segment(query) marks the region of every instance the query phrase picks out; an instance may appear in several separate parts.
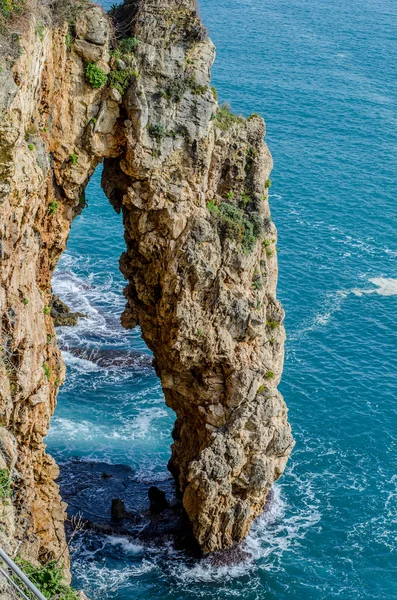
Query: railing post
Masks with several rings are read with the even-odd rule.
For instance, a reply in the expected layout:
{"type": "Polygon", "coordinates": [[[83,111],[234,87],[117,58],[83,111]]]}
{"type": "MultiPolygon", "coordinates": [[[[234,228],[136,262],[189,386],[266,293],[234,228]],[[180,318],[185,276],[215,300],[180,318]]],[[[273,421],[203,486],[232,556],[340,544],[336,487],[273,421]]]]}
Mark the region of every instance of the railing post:
{"type": "Polygon", "coordinates": [[[48,600],[43,595],[21,570],[4,551],[0,547],[0,557],[9,567],[20,579],[35,596],[40,600],[48,600]]]}

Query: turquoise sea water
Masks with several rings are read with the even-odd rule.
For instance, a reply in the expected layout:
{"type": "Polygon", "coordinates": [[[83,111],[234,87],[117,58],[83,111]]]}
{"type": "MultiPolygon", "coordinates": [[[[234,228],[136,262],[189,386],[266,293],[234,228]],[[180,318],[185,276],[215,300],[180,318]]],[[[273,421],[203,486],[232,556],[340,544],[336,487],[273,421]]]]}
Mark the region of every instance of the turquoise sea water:
{"type": "MultiPolygon", "coordinates": [[[[267,140],[275,161],[270,201],[279,236],[279,297],[285,308],[288,337],[285,369],[281,389],[286,399],[297,444],[285,474],[278,484],[271,512],[257,521],[246,543],[253,557],[245,566],[219,569],[192,564],[171,547],[147,547],[114,537],[80,541],[73,559],[74,583],[99,600],[223,598],[320,600],[332,598],[390,600],[397,598],[397,407],[396,403],[397,213],[395,206],[397,164],[397,5],[390,0],[214,0],[201,0],[201,15],[219,52],[212,74],[221,99],[230,101],[236,113],[260,112],[267,120],[267,140]]],[[[164,405],[158,380],[140,355],[129,368],[104,368],[65,352],[69,378],[62,390],[48,440],[49,451],[61,462],[75,456],[131,465],[143,481],[160,481],[166,478],[173,415],[164,405]]],[[[59,330],[60,343],[69,348],[132,349],[148,354],[138,332],[124,332],[117,322],[124,303],[117,259],[123,249],[122,224],[100,191],[100,172],[96,173],[88,187],[89,206],[74,223],[67,251],[61,261],[54,280],[54,287],[66,301],[90,316],[74,330],[59,330]]]]}

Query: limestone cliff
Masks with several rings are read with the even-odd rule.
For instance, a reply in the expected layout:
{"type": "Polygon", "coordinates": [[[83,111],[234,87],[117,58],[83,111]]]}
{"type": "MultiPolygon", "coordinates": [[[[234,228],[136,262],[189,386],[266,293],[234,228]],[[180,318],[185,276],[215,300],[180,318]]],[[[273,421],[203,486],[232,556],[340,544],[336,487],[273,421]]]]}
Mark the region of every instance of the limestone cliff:
{"type": "Polygon", "coordinates": [[[43,443],[55,407],[57,390],[65,375],[50,313],[52,273],[65,246],[72,218],[84,207],[84,189],[98,162],[105,157],[103,187],[115,209],[123,211],[127,252],[121,258],[121,270],[130,283],[126,289],[127,307],[121,320],[126,327],[141,326],[143,337],[154,353],[167,404],[177,413],[170,469],[174,474],[196,537],[204,552],[227,548],[245,537],[254,518],[261,512],[273,482],[282,474],[293,444],[284,401],[277,390],[282,371],[284,338],[283,311],[276,298],[277,265],[276,231],[269,214],[268,189],[272,160],[264,140],[264,120],[254,115],[247,120],[233,115],[227,107],[218,107],[215,90],[210,87],[210,68],[216,54],[191,0],[128,0],[114,13],[112,25],[100,8],[84,4],[72,28],[30,15],[20,42],[22,51],[13,65],[6,60],[0,73],[0,313],[2,318],[0,375],[1,447],[5,471],[11,473],[13,494],[0,540],[31,559],[43,561],[63,555],[67,561],[64,533],[64,509],[54,480],[58,472],[43,443]],[[97,65],[92,74],[86,65],[97,65]]]}

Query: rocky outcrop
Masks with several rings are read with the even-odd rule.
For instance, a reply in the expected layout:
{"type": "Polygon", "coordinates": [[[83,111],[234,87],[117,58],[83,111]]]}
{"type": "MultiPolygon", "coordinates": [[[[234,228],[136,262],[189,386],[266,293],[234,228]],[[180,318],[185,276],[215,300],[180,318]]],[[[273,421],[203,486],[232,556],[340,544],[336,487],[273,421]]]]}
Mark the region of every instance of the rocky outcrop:
{"type": "Polygon", "coordinates": [[[177,481],[198,542],[206,553],[229,547],[245,537],[254,518],[262,511],[268,491],[283,471],[293,445],[285,404],[277,388],[282,373],[284,340],[283,311],[276,297],[277,268],[276,231],[269,214],[268,189],[272,160],[264,140],[264,120],[254,115],[247,120],[233,116],[226,107],[218,109],[215,91],[210,86],[210,69],[216,52],[198,18],[192,0],[173,2],[155,0],[127,3],[117,16],[124,25],[126,12],[132,23],[127,33],[141,40],[136,52],[137,69],[140,74],[123,98],[126,112],[126,149],[120,160],[105,160],[104,189],[115,206],[123,210],[127,247],[120,266],[130,283],[125,293],[129,303],[122,319],[126,328],[140,324],[145,341],[154,353],[167,404],[177,413],[170,467],[177,481]]]}
{"type": "Polygon", "coordinates": [[[0,71],[0,279],[1,350],[0,373],[1,425],[14,441],[17,455],[12,497],[14,549],[33,561],[67,556],[64,534],[64,508],[54,481],[59,471],[42,443],[55,407],[57,390],[64,377],[64,366],[57,346],[51,310],[51,276],[66,243],[72,218],[84,208],[84,189],[97,164],[104,158],[103,188],[115,208],[123,211],[127,249],[120,266],[129,283],[125,292],[128,303],[121,322],[127,327],[141,326],[144,339],[153,352],[167,403],[177,414],[170,468],[176,480],[195,535],[204,553],[226,548],[244,539],[254,518],[261,512],[273,482],[281,475],[293,445],[284,401],[277,390],[282,371],[284,338],[283,311],[276,298],[277,267],[276,231],[269,215],[268,188],[272,160],[264,140],[264,120],[254,115],[247,120],[233,115],[226,106],[219,109],[215,91],[210,86],[210,69],[216,52],[197,16],[193,0],[133,0],[115,11],[116,33],[121,39],[118,49],[110,55],[110,23],[99,7],[84,5],[70,34],[67,25],[40,27],[32,15],[21,40],[23,51],[17,61],[0,71]],[[95,63],[99,71],[86,66],[95,63]]]}

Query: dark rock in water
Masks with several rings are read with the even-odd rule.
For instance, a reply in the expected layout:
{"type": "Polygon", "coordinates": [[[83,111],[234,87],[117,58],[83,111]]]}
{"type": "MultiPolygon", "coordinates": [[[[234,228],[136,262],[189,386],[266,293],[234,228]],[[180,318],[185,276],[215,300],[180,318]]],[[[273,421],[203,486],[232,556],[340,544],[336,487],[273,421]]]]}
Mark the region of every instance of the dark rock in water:
{"type": "Polygon", "coordinates": [[[124,501],[118,498],[112,500],[111,509],[111,518],[115,520],[118,520],[123,519],[128,517],[128,514],[125,507],[124,501]]]}
{"type": "MultiPolygon", "coordinates": [[[[132,541],[157,546],[168,546],[170,542],[176,550],[184,551],[192,560],[200,558],[211,566],[218,567],[237,565],[245,562],[252,557],[243,543],[223,551],[218,551],[204,557],[193,535],[191,525],[176,491],[174,481],[171,477],[161,482],[162,489],[138,480],[130,467],[97,462],[87,462],[77,459],[60,466],[60,477],[58,481],[63,499],[68,505],[69,524],[74,518],[81,516],[88,536],[91,532],[102,535],[112,535],[123,536],[132,541]]],[[[270,491],[264,511],[269,510],[274,497],[270,491]]]]}
{"type": "Polygon", "coordinates": [[[79,312],[72,312],[68,306],[58,297],[53,293],[52,298],[51,315],[54,321],[54,326],[77,326],[79,317],[87,318],[87,315],[79,312]]]}
{"type": "Polygon", "coordinates": [[[199,557],[201,553],[192,533],[191,526],[181,502],[177,499],[174,481],[172,477],[162,482],[163,490],[137,480],[132,469],[123,465],[110,465],[105,463],[87,462],[76,459],[60,466],[60,476],[58,480],[63,500],[68,504],[68,516],[70,520],[80,516],[83,521],[85,530],[101,534],[124,536],[134,541],[157,545],[172,543],[176,550],[185,550],[190,556],[199,557]],[[156,508],[161,508],[161,513],[150,511],[149,490],[151,488],[150,501],[154,497],[156,508]]]}
{"type": "Polygon", "coordinates": [[[148,491],[148,495],[150,502],[150,511],[155,514],[159,514],[169,507],[169,504],[166,498],[166,493],[155,486],[152,486],[148,491]]]}
{"type": "Polygon", "coordinates": [[[105,368],[116,368],[125,367],[141,369],[143,367],[152,368],[152,358],[150,355],[133,351],[120,349],[94,349],[61,347],[62,350],[65,350],[74,356],[87,360],[105,368]]]}
{"type": "Polygon", "coordinates": [[[216,567],[233,566],[247,562],[253,556],[243,548],[243,544],[239,544],[229,549],[221,551],[217,551],[207,557],[205,560],[209,562],[212,566],[216,567]]]}

